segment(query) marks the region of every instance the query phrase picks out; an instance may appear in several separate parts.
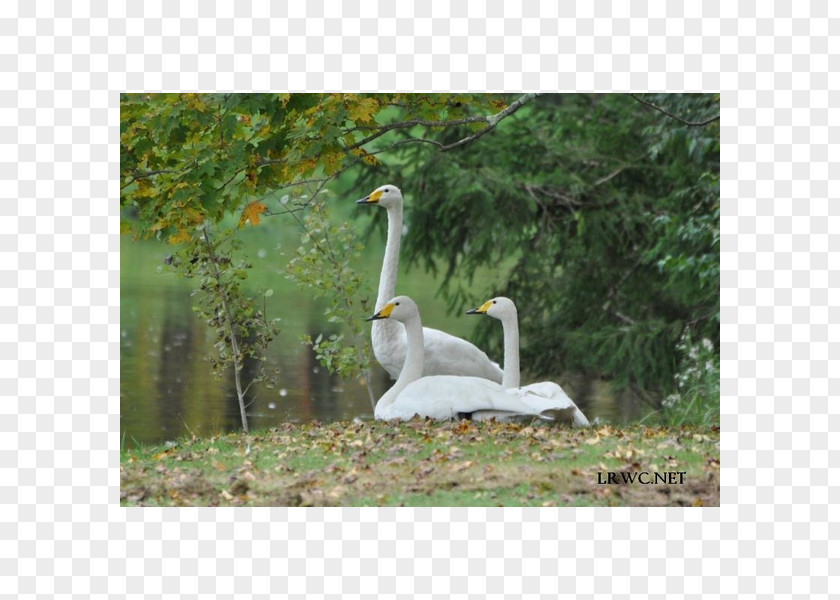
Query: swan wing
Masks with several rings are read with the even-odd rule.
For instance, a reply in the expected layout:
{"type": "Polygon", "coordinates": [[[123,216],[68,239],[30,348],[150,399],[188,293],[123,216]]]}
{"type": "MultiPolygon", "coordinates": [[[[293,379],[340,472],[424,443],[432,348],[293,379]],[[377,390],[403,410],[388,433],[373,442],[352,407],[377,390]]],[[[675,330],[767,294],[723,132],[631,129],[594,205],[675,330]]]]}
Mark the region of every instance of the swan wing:
{"type": "Polygon", "coordinates": [[[557,420],[569,422],[576,426],[589,426],[589,421],[583,413],[559,385],[552,382],[539,382],[521,387],[506,390],[507,392],[517,396],[520,400],[536,409],[551,415],[557,420]]]}
{"type": "MultiPolygon", "coordinates": [[[[502,369],[477,347],[467,341],[439,330],[424,327],[424,365],[423,376],[446,375],[469,376],[482,378],[501,383],[502,379],[502,369]]],[[[406,336],[404,328],[397,322],[377,321],[374,325],[372,336],[374,354],[378,362],[395,380],[398,376],[404,364],[406,353],[406,336]]]]}
{"type": "Polygon", "coordinates": [[[490,360],[487,354],[470,342],[436,329],[424,327],[424,375],[450,375],[467,376],[486,379],[501,384],[503,372],[498,364],[490,360]]]}
{"type": "Polygon", "coordinates": [[[550,418],[532,404],[524,401],[516,395],[508,393],[496,383],[485,379],[470,377],[446,376],[433,376],[421,378],[411,383],[399,394],[394,402],[384,406],[377,405],[376,418],[389,420],[394,419],[408,420],[415,416],[426,417],[438,420],[456,419],[461,415],[473,415],[478,414],[479,418],[526,416],[550,418]]]}

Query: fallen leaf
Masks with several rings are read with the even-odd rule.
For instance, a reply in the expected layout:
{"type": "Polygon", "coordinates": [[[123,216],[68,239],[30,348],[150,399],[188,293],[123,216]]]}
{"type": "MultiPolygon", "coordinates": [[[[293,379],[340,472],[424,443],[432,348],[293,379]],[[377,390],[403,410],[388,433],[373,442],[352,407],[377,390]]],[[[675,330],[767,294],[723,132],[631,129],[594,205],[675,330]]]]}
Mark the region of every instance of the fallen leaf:
{"type": "Polygon", "coordinates": [[[454,464],[450,467],[450,471],[454,472],[458,472],[463,471],[472,467],[475,463],[472,461],[466,461],[454,464]]]}
{"type": "Polygon", "coordinates": [[[344,484],[350,484],[354,482],[358,479],[358,472],[354,466],[347,474],[343,479],[344,484]]]}

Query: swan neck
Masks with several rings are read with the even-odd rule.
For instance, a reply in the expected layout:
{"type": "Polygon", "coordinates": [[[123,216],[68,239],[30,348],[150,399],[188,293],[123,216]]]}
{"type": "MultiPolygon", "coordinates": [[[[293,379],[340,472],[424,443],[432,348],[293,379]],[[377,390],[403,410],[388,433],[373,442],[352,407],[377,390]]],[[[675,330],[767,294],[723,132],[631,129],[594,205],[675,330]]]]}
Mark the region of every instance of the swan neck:
{"type": "Polygon", "coordinates": [[[383,263],[381,272],[376,305],[377,310],[381,309],[387,301],[394,297],[395,293],[403,218],[403,208],[400,204],[387,207],[388,221],[387,238],[383,263]]]}
{"type": "Polygon", "coordinates": [[[404,323],[407,341],[407,348],[405,361],[402,369],[395,383],[382,397],[377,406],[378,410],[393,403],[399,395],[408,385],[421,377],[424,365],[424,345],[422,324],[419,317],[409,320],[404,323]]]}
{"type": "Polygon", "coordinates": [[[502,387],[507,388],[516,388],[520,386],[519,342],[519,338],[518,319],[516,314],[508,316],[502,320],[504,339],[504,361],[502,387]]]}

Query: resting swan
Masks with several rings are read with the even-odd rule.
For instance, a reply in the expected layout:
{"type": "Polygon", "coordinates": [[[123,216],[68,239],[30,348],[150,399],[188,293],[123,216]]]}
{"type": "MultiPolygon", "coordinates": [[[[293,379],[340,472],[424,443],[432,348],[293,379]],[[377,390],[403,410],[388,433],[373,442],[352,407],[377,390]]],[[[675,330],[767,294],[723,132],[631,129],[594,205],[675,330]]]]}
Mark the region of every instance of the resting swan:
{"type": "MultiPolygon", "coordinates": [[[[498,364],[491,361],[485,353],[469,342],[436,329],[423,328],[425,353],[423,375],[465,375],[485,378],[498,383],[502,381],[502,371],[498,364]]],[[[358,200],[356,204],[379,204],[387,209],[388,221],[388,233],[375,308],[381,309],[387,300],[395,296],[395,291],[399,257],[400,240],[403,224],[403,200],[400,190],[392,185],[383,185],[364,198],[358,200]]],[[[400,375],[406,356],[406,332],[396,321],[374,321],[371,329],[372,349],[377,360],[394,380],[400,375]]]]}
{"type": "Polygon", "coordinates": [[[575,426],[588,426],[589,422],[585,415],[568,396],[558,384],[551,382],[540,382],[520,387],[519,346],[519,336],[517,311],[513,301],[505,297],[496,297],[484,303],[478,308],[470,310],[467,314],[485,314],[501,321],[503,326],[504,342],[504,372],[502,385],[509,393],[513,393],[521,397],[535,395],[552,400],[565,406],[567,419],[575,426]]]}
{"type": "Polygon", "coordinates": [[[417,306],[411,299],[405,296],[399,296],[390,300],[368,320],[389,320],[403,323],[407,341],[405,364],[396,382],[380,399],[376,405],[374,415],[377,420],[408,420],[416,415],[439,420],[462,418],[484,419],[526,416],[550,419],[552,410],[566,410],[565,402],[559,404],[554,399],[535,396],[526,400],[517,395],[506,392],[498,383],[477,377],[444,375],[423,377],[424,347],[423,343],[424,331],[417,306]]]}

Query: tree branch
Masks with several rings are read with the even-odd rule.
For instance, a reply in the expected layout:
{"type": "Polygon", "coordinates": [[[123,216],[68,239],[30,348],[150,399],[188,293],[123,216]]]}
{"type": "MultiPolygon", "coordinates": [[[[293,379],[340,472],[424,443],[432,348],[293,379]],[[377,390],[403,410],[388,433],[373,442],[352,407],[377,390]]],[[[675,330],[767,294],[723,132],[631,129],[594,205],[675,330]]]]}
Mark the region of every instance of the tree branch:
{"type": "Polygon", "coordinates": [[[611,173],[599,179],[594,182],[593,187],[597,187],[610,180],[621,173],[626,168],[623,166],[617,169],[611,173]]]}
{"type": "Polygon", "coordinates": [[[486,128],[459,141],[442,147],[440,151],[446,151],[467,144],[492,131],[497,125],[501,121],[514,113],[525,104],[541,94],[535,93],[530,93],[522,96],[505,109],[494,115],[489,116],[484,119],[489,124],[486,128]]]}
{"type": "Polygon", "coordinates": [[[634,94],[630,94],[630,96],[640,103],[656,110],[688,126],[699,127],[707,125],[715,121],[721,119],[719,115],[716,116],[701,122],[691,122],[671,113],[660,107],[654,104],[644,100],[638,97],[634,94]]]}
{"type": "Polygon", "coordinates": [[[160,174],[179,173],[175,170],[164,169],[160,170],[143,172],[136,171],[127,175],[131,178],[131,179],[120,187],[121,190],[127,187],[133,183],[141,179],[154,176],[160,174]]]}
{"type": "MultiPolygon", "coordinates": [[[[444,121],[432,121],[417,119],[380,126],[376,132],[354,144],[345,148],[346,152],[362,146],[392,130],[410,128],[415,126],[434,127],[445,127],[484,122],[488,124],[484,129],[452,144],[445,145],[427,140],[421,140],[438,145],[441,151],[446,151],[469,143],[491,131],[503,120],[514,113],[525,104],[542,94],[536,93],[530,93],[522,96],[498,113],[487,116],[465,117],[466,118],[444,121]]],[[[347,133],[363,129],[375,129],[377,125],[367,126],[361,125],[347,131],[347,133]]]]}

